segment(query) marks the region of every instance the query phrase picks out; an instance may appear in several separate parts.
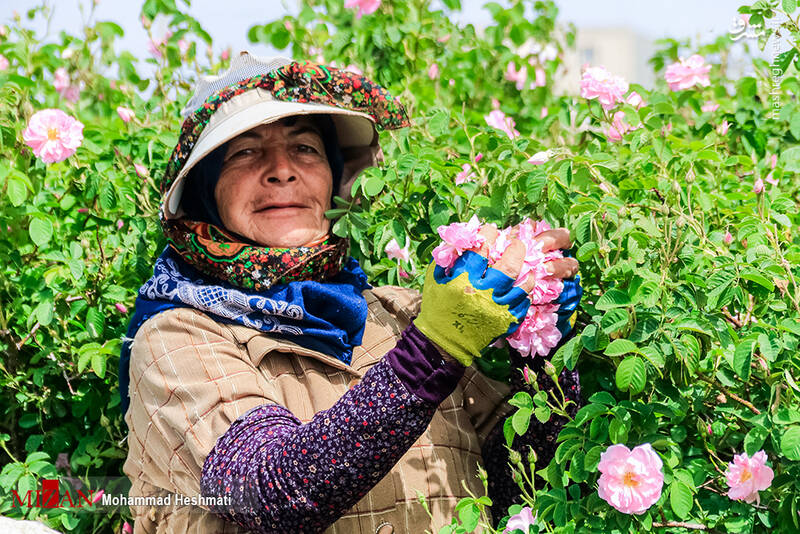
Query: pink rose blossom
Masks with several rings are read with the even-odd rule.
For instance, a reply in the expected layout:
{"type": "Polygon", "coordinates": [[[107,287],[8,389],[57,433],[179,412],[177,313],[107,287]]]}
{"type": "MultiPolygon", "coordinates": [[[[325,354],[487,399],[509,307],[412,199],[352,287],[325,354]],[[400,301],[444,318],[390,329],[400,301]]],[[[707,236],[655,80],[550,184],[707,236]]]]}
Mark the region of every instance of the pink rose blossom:
{"type": "Polygon", "coordinates": [[[2,55],[0,55],[0,71],[4,71],[8,68],[10,63],[6,57],[2,55]]]}
{"type": "Polygon", "coordinates": [[[230,57],[231,49],[227,48],[222,51],[220,55],[220,59],[223,61],[227,61],[230,57]]]}
{"type": "Polygon", "coordinates": [[[133,530],[130,524],[126,521],[123,525],[122,529],[122,533],[125,534],[133,534],[133,530]]]}
{"type": "Polygon", "coordinates": [[[405,246],[401,248],[398,243],[394,237],[385,247],[385,253],[389,259],[399,260],[410,261],[409,243],[409,239],[407,236],[405,246]]]}
{"type": "Polygon", "coordinates": [[[627,96],[626,103],[627,103],[637,109],[644,107],[645,103],[642,97],[637,92],[633,91],[627,96]]]}
{"type": "Polygon", "coordinates": [[[723,120],[723,122],[718,126],[717,131],[720,135],[726,135],[729,129],[730,125],[727,120],[723,120]]]}
{"type": "Polygon", "coordinates": [[[457,174],[455,178],[455,184],[460,185],[475,178],[475,174],[471,172],[471,165],[467,163],[462,165],[462,171],[457,174]]]}
{"type": "Polygon", "coordinates": [[[778,158],[776,154],[772,154],[770,158],[770,168],[774,170],[777,164],[778,158]]]}
{"type": "Polygon", "coordinates": [[[557,312],[559,304],[544,304],[542,305],[531,305],[522,323],[513,334],[507,337],[508,344],[515,349],[523,356],[534,356],[538,355],[545,356],[557,345],[562,336],[556,325],[558,318],[557,312]]]}
{"type": "Polygon", "coordinates": [[[483,158],[483,154],[482,153],[478,153],[475,157],[474,159],[475,163],[476,163],[480,162],[483,158]]]}
{"type": "Polygon", "coordinates": [[[134,167],[135,173],[141,178],[146,178],[149,174],[148,168],[143,165],[136,163],[135,162],[134,167]]]}
{"type": "Polygon", "coordinates": [[[128,312],[128,310],[124,304],[120,303],[115,303],[115,307],[119,312],[123,314],[127,314],[128,312]]]}
{"type": "Polygon", "coordinates": [[[381,4],[381,0],[346,0],[344,4],[344,8],[357,8],[358,10],[356,17],[359,20],[363,15],[367,15],[371,14],[377,10],[381,4]]]}
{"type": "Polygon", "coordinates": [[[358,75],[363,75],[363,71],[357,66],[353,64],[349,64],[344,70],[351,72],[358,75]]]}
{"type": "Polygon", "coordinates": [[[540,165],[545,163],[551,158],[553,154],[552,150],[546,150],[535,153],[532,157],[527,160],[527,163],[535,165],[540,165]]]}
{"type": "Polygon", "coordinates": [[[117,112],[122,121],[126,123],[130,122],[135,116],[135,112],[129,108],[121,106],[118,106],[116,109],[117,112]]]}
{"type": "Polygon", "coordinates": [[[726,245],[730,245],[732,243],[733,239],[733,238],[732,234],[728,231],[726,231],[726,233],[723,239],[723,240],[726,245]]]}
{"type": "Polygon", "coordinates": [[[104,490],[101,489],[94,493],[94,494],[91,499],[92,504],[95,504],[101,500],[104,493],[104,490]]]}
{"type": "Polygon", "coordinates": [[[149,53],[154,57],[159,59],[163,58],[162,48],[173,34],[173,31],[167,30],[160,36],[155,36],[148,40],[146,47],[149,53]]]}
{"type": "Polygon", "coordinates": [[[507,117],[501,110],[495,109],[483,118],[489,126],[500,130],[506,133],[509,137],[513,139],[519,136],[521,134],[515,128],[515,122],[512,117],[507,117]]]}
{"type": "Polygon", "coordinates": [[[190,42],[185,39],[182,38],[177,41],[177,45],[181,54],[186,54],[190,47],[190,42]]]}
{"type": "Polygon", "coordinates": [[[636,447],[632,450],[621,444],[612,445],[602,454],[597,468],[602,473],[598,481],[598,495],[618,511],[628,514],[642,514],[660,498],[663,485],[662,460],[648,443],[636,447]]]}
{"type": "Polygon", "coordinates": [[[398,274],[399,278],[403,279],[407,279],[411,277],[410,276],[409,273],[404,270],[403,268],[398,266],[398,274]]]}
{"type": "Polygon", "coordinates": [[[625,120],[625,114],[623,111],[619,111],[614,114],[612,123],[608,128],[604,128],[604,133],[606,134],[608,141],[615,142],[621,141],[624,134],[633,129],[625,120]]]}
{"type": "Polygon", "coordinates": [[[541,110],[540,115],[540,119],[543,119],[547,117],[549,112],[547,107],[542,107],[541,110]]]}
{"type": "Polygon", "coordinates": [[[711,65],[706,64],[704,59],[701,55],[695,54],[688,59],[680,58],[678,62],[672,64],[667,67],[665,73],[665,78],[671,90],[676,91],[688,89],[696,85],[706,87],[710,85],[709,76],[711,65]]]}
{"type": "Polygon", "coordinates": [[[758,178],[757,178],[754,184],[752,191],[757,194],[758,194],[762,193],[764,189],[764,185],[763,181],[760,177],[758,178]]]}
{"type": "MultiPolygon", "coordinates": [[[[80,94],[80,88],[76,85],[71,85],[61,94],[67,101],[72,103],[76,102],[79,98],[80,94]]],[[[97,97],[102,101],[102,93],[97,97]]]]}
{"type": "Polygon", "coordinates": [[[517,233],[516,237],[526,246],[526,253],[521,270],[514,285],[521,285],[531,274],[537,282],[535,286],[528,296],[534,305],[548,303],[558,298],[563,288],[563,283],[561,279],[551,277],[545,263],[555,259],[561,259],[563,255],[560,250],[555,250],[545,253],[541,252],[542,242],[536,239],[541,233],[552,229],[546,221],[532,221],[527,218],[516,227],[517,233]]]}
{"type": "Polygon", "coordinates": [[[707,433],[710,435],[714,434],[713,433],[712,427],[709,423],[707,426],[707,433]]]}
{"type": "Polygon", "coordinates": [[[62,161],[72,155],[81,144],[83,139],[82,131],[84,127],[82,123],[58,109],[47,109],[35,113],[31,118],[23,134],[24,141],[33,151],[34,155],[46,163],[54,163],[62,161]]]}
{"type": "Polygon", "coordinates": [[[517,90],[521,90],[524,88],[527,77],[527,68],[524,66],[517,70],[515,65],[513,61],[508,63],[505,75],[505,79],[512,82],[515,82],[515,86],[517,90]]]}
{"type": "Polygon", "coordinates": [[[124,224],[122,220],[118,220],[116,224],[118,229],[118,230],[123,228],[124,224]]]}
{"type": "Polygon", "coordinates": [[[535,70],[535,80],[533,85],[537,87],[542,87],[546,85],[546,73],[544,69],[538,66],[535,70]]]}
{"type": "Polygon", "coordinates": [[[479,234],[481,224],[477,216],[473,216],[468,223],[453,223],[449,225],[443,225],[438,227],[437,231],[443,242],[433,250],[433,256],[436,264],[444,268],[450,268],[455,262],[466,250],[477,247],[483,244],[485,238],[479,234]]]}
{"type": "Polygon", "coordinates": [[[614,76],[603,67],[589,67],[584,70],[580,84],[581,88],[581,97],[588,99],[597,99],[605,110],[610,110],[619,102],[625,101],[623,95],[628,91],[629,85],[622,77],[614,76]]]}
{"type": "Polygon", "coordinates": [[[447,35],[437,38],[437,42],[441,43],[445,43],[448,42],[452,35],[448,34],[447,35]]]}
{"type": "Polygon", "coordinates": [[[733,461],[729,463],[728,468],[725,474],[729,486],[728,497],[733,500],[743,500],[748,503],[759,502],[760,498],[758,492],[769,488],[772,482],[774,474],[772,469],[766,465],[767,457],[762,449],[750,457],[745,453],[735,455],[733,461]]]}
{"type": "Polygon", "coordinates": [[[89,211],[88,208],[80,208],[76,210],[78,211],[76,212],[81,213],[87,213],[89,211]]]}
{"type": "Polygon", "coordinates": [[[54,73],[54,79],[53,86],[56,91],[60,94],[67,89],[70,83],[70,79],[68,74],[65,68],[59,66],[54,73]]]}
{"type": "Polygon", "coordinates": [[[527,534],[529,531],[529,527],[535,525],[536,518],[532,512],[531,508],[526,506],[517,514],[510,517],[505,528],[504,533],[512,533],[516,528],[527,534]]]}
{"type": "Polygon", "coordinates": [[[771,171],[764,179],[764,180],[772,185],[776,185],[778,184],[778,180],[773,177],[773,173],[771,171]]]}
{"type": "Polygon", "coordinates": [[[701,107],[701,111],[704,112],[714,112],[720,107],[719,104],[713,101],[707,101],[701,107]]]}
{"type": "Polygon", "coordinates": [[[437,64],[433,63],[429,68],[427,72],[429,79],[434,80],[438,78],[439,76],[439,68],[437,64]]]}
{"type": "Polygon", "coordinates": [[[449,78],[448,85],[452,87],[453,86],[455,85],[455,80],[451,78],[450,80],[449,78]]]}

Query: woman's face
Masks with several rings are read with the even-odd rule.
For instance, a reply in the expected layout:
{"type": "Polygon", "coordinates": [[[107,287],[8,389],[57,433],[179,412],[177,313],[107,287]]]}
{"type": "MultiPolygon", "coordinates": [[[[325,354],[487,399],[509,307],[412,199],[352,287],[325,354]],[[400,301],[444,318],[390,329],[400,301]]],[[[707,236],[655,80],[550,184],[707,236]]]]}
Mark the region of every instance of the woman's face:
{"type": "Polygon", "coordinates": [[[332,192],[332,176],[320,131],[309,117],[299,117],[294,121],[290,119],[256,127],[230,141],[215,192],[215,198],[220,217],[226,228],[267,247],[293,247],[305,245],[324,236],[329,231],[330,221],[323,216],[330,207],[332,192]]]}

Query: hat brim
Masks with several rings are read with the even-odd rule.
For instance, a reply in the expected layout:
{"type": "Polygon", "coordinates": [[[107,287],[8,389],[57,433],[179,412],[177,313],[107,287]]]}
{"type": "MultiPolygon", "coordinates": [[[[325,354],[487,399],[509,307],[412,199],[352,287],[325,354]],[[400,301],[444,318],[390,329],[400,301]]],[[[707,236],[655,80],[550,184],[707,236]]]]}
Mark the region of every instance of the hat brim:
{"type": "Polygon", "coordinates": [[[186,178],[190,170],[206,156],[224,143],[257,126],[274,122],[289,116],[301,115],[325,114],[330,115],[335,125],[340,146],[343,150],[374,146],[377,133],[372,117],[367,114],[317,103],[297,103],[278,100],[268,91],[256,88],[237,95],[221,105],[213,115],[199,137],[188,158],[164,199],[164,215],[169,219],[179,216],[181,200],[186,178]]]}

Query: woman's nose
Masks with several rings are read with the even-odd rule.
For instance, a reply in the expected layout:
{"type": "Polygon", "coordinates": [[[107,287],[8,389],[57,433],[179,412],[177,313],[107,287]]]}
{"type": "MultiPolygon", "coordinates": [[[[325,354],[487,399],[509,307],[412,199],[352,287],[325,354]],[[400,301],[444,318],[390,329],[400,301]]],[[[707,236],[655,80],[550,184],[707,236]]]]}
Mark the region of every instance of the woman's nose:
{"type": "Polygon", "coordinates": [[[264,171],[262,175],[265,179],[267,183],[274,184],[297,181],[297,177],[289,155],[285,150],[277,149],[265,151],[264,171]]]}

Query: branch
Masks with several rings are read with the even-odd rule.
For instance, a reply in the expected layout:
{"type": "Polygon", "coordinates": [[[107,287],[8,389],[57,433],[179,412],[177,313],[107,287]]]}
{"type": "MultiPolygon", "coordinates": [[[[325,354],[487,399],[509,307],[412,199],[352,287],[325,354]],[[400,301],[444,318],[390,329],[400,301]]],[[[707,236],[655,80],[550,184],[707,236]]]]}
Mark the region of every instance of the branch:
{"type": "Polygon", "coordinates": [[[699,379],[720,390],[727,396],[745,406],[752,411],[755,415],[760,415],[761,413],[752,403],[740,397],[734,393],[724,386],[716,383],[711,380],[703,375],[697,374],[699,379]]]}
{"type": "Polygon", "coordinates": [[[697,530],[705,530],[709,529],[705,525],[685,522],[668,521],[663,523],[655,522],[651,525],[655,528],[678,527],[697,530]]]}

